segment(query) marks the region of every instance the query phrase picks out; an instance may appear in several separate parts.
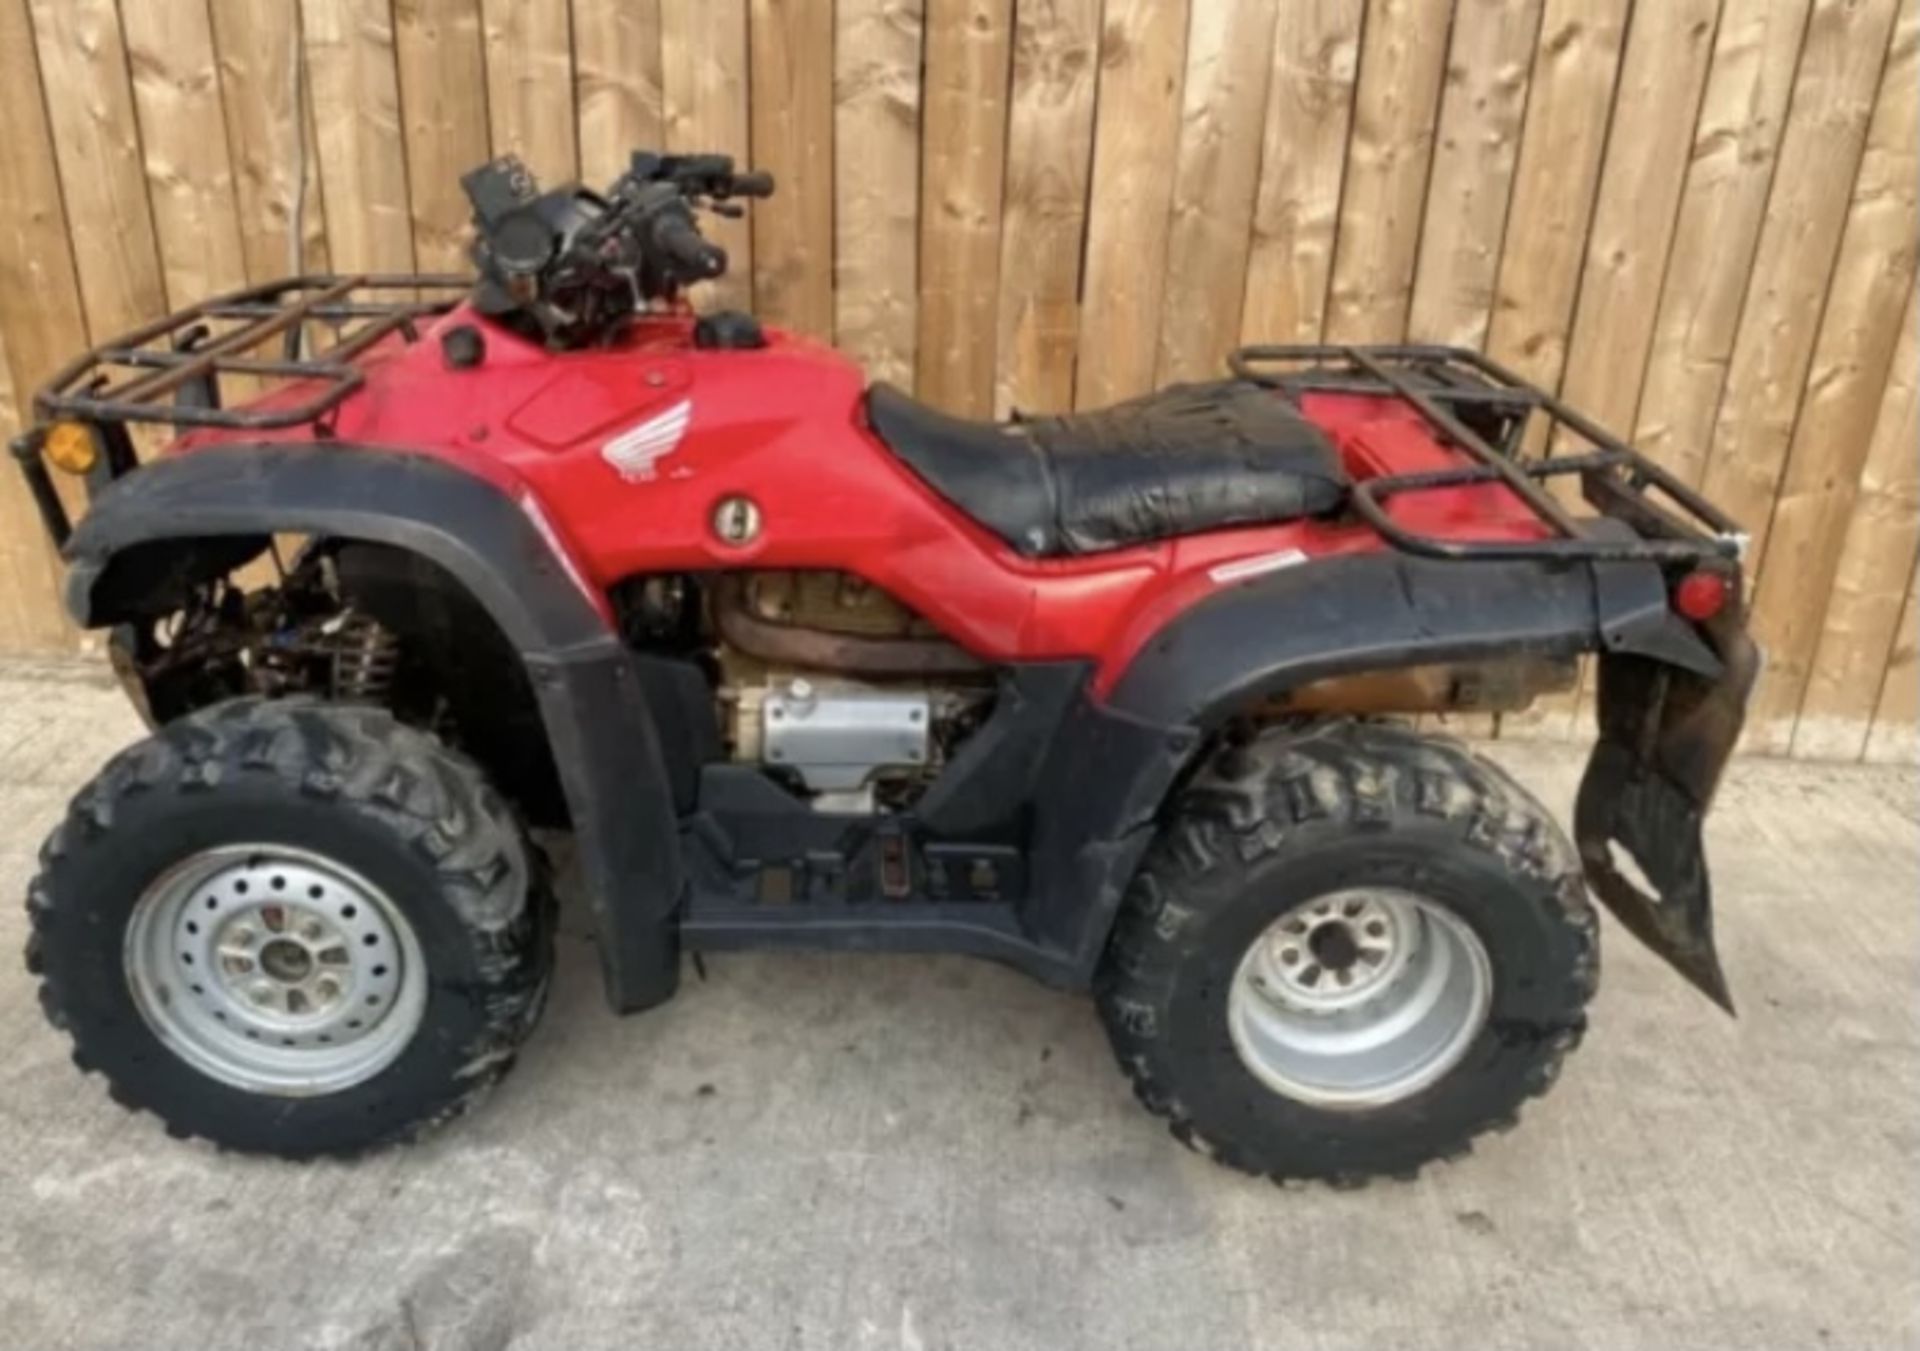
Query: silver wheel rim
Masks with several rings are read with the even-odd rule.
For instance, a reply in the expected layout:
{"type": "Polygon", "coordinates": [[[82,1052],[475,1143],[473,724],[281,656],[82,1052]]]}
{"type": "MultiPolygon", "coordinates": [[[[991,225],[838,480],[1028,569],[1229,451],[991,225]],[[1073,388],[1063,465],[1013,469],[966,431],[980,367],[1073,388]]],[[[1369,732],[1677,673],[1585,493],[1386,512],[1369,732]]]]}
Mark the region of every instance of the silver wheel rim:
{"type": "Polygon", "coordinates": [[[1229,1027],[1235,1049],[1247,1069],[1277,1094],[1316,1106],[1363,1110],[1401,1101],[1434,1084],[1459,1063],[1487,1022],[1492,990],[1491,964],[1481,941],[1463,920],[1442,905],[1410,892],[1376,887],[1336,891],[1294,907],[1268,927],[1247,950],[1236,971],[1229,994],[1229,1027]]]}
{"type": "Polygon", "coordinates": [[[197,852],[159,877],[136,902],[122,948],[126,976],[137,1006],[148,1025],[167,1047],[208,1076],[248,1092],[312,1097],[340,1091],[371,1078],[392,1063],[410,1043],[424,1016],[428,984],[424,959],[413,929],[389,897],[357,873],[320,855],[276,845],[235,845],[197,852]]]}

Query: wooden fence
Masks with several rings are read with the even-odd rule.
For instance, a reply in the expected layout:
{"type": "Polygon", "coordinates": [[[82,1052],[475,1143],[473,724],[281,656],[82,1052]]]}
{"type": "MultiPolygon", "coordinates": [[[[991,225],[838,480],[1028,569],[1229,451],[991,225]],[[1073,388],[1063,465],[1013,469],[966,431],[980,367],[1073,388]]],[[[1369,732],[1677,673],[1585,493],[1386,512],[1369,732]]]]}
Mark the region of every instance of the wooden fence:
{"type": "MultiPolygon", "coordinates": [[[[1920,16],[1910,0],[761,0],[0,0],[0,425],[66,353],[205,294],[303,267],[394,270],[460,267],[466,215],[456,177],[491,153],[515,149],[545,178],[610,179],[632,146],[725,150],[777,174],[781,193],[721,234],[739,264],[731,290],[767,318],[828,336],[884,376],[961,411],[1084,407],[1215,370],[1239,340],[1440,340],[1478,345],[1593,411],[1729,506],[1753,531],[1758,627],[1771,653],[1751,738],[1756,749],[1813,757],[1906,759],[1920,747],[1914,576],[1920,521],[1914,281],[1920,110],[1920,16]]],[[[53,602],[53,569],[14,476],[0,473],[0,650],[60,650],[75,643],[53,602]]],[[[1581,720],[1567,699],[1503,730],[1567,736],[1581,720]]]]}

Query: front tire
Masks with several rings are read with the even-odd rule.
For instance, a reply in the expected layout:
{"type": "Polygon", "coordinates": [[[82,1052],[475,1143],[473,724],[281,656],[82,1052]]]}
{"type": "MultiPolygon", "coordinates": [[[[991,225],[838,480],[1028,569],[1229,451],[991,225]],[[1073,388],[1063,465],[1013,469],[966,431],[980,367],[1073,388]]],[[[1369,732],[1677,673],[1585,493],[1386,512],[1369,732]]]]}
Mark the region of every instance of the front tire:
{"type": "Polygon", "coordinates": [[[72,1037],[76,1064],[104,1075],[120,1104],[156,1113],[175,1136],[198,1135],[230,1149],[299,1158],[350,1155],[407,1138],[460,1113],[505,1073],[541,1011],[552,965],[551,905],[540,860],[511,811],[469,761],[378,709],[243,698],[186,716],[115,758],[73,801],[67,818],[42,849],[42,870],[29,889],[29,961],[49,1020],[72,1037]]]}
{"type": "Polygon", "coordinates": [[[1273,732],[1219,752],[1178,799],[1131,890],[1097,981],[1099,1005],[1119,1059],[1145,1106],[1168,1119],[1175,1137],[1233,1167],[1277,1180],[1314,1179],[1355,1186],[1377,1175],[1412,1176],[1425,1161],[1464,1153],[1476,1134],[1511,1124],[1522,1101],[1547,1089],[1581,1034],[1597,977],[1597,929],[1573,848],[1543,808],[1499,768],[1452,743],[1397,728],[1341,722],[1273,732]]]}

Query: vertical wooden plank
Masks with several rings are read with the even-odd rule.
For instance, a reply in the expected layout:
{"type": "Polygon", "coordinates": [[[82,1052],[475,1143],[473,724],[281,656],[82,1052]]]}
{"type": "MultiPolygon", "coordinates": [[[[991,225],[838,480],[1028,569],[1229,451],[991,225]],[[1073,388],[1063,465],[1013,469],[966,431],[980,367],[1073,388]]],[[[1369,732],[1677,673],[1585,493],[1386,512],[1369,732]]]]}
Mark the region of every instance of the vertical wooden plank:
{"type": "MultiPolygon", "coordinates": [[[[138,145],[139,133],[119,16],[113,0],[32,0],[32,34],[22,24],[21,39],[29,44],[14,54],[26,76],[9,71],[8,80],[28,78],[20,93],[39,99],[32,44],[37,37],[40,72],[56,89],[85,90],[87,96],[47,99],[46,111],[60,172],[53,189],[63,197],[88,329],[104,339],[166,312],[166,293],[138,145]]],[[[7,193],[27,190],[9,179],[7,193]]],[[[8,305],[18,303],[9,291],[8,305]]]]}
{"type": "MultiPolygon", "coordinates": [[[[1628,8],[1624,0],[1546,0],[1533,66],[1525,121],[1486,345],[1488,353],[1526,378],[1552,391],[1560,382],[1604,150],[1614,88],[1623,49],[1628,8]]],[[[1529,710],[1500,717],[1501,736],[1564,738],[1576,731],[1577,693],[1571,692],[1541,699],[1529,710]]]]}
{"type": "Polygon", "coordinates": [[[1012,0],[929,0],[927,22],[921,190],[920,288],[916,350],[917,390],[921,398],[957,414],[984,415],[992,410],[1001,213],[1011,41],[1012,0]]]}
{"type": "Polygon", "coordinates": [[[1910,582],[1863,758],[1872,763],[1920,763],[1920,569],[1910,582]]]}
{"type": "MultiPolygon", "coordinates": [[[[80,299],[67,238],[67,224],[25,0],[0,0],[0,151],[0,298],[0,358],[7,364],[6,401],[24,404],[37,384],[86,342],[80,299]]],[[[57,566],[18,474],[0,474],[0,574],[12,594],[7,639],[30,651],[50,651],[72,646],[72,636],[57,602],[57,566]]]]}
{"type": "Polygon", "coordinates": [[[1725,0],[1699,117],[1691,137],[1690,156],[1633,431],[1636,445],[1690,483],[1697,483],[1706,460],[1714,417],[1735,340],[1746,283],[1757,245],[1810,7],[1810,0],[1725,0]]]}
{"type": "Polygon", "coordinates": [[[1894,0],[1820,0],[1813,11],[1762,230],[1702,482],[1709,496],[1752,533],[1749,567],[1763,568],[1773,500],[1815,340],[1822,297],[1830,280],[1894,19],[1894,0]]]}
{"type": "Polygon", "coordinates": [[[1014,411],[1061,412],[1072,407],[1074,362],[1079,324],[1080,259],[1090,179],[1100,0],[1019,0],[1016,10],[998,304],[998,373],[994,412],[1004,418],[1014,411]]]}
{"type": "Polygon", "coordinates": [[[570,16],[567,0],[483,0],[487,103],[494,153],[517,153],[541,181],[555,185],[577,178],[579,167],[574,101],[570,16]]]}
{"type": "MultiPolygon", "coordinates": [[[[0,476],[12,480],[0,488],[0,655],[40,649],[34,592],[45,575],[47,548],[35,538],[32,508],[17,474],[0,476]]],[[[20,430],[19,412],[6,363],[4,335],[0,333],[0,440],[9,439],[20,430]]]]}
{"type": "MultiPolygon", "coordinates": [[[[1453,18],[1405,335],[1408,339],[1480,347],[1489,325],[1542,5],[1538,1],[1462,0],[1453,18]]],[[[1418,722],[1462,737],[1492,737],[1499,721],[1493,714],[1449,713],[1418,722]]]]}
{"type": "Polygon", "coordinates": [[[304,62],[297,5],[260,5],[250,0],[211,0],[210,6],[235,183],[235,197],[248,280],[258,283],[298,271],[319,272],[327,269],[324,213],[310,100],[296,97],[294,62],[304,62]],[[296,211],[301,224],[297,263],[291,235],[296,211]]]}
{"type": "Polygon", "coordinates": [[[1245,300],[1246,273],[1272,59],[1276,0],[1219,0],[1193,10],[1188,43],[1181,130],[1168,232],[1166,291],[1176,302],[1163,307],[1158,360],[1158,382],[1209,378],[1222,374],[1226,355],[1236,346],[1245,300]]]}
{"type": "MultiPolygon", "coordinates": [[[[581,171],[584,182],[602,185],[626,170],[632,151],[664,148],[660,0],[573,0],[574,70],[578,110],[581,171]]],[[[825,82],[824,69],[814,72],[814,79],[825,82]]]]}
{"type": "Polygon", "coordinates": [[[871,378],[910,386],[915,366],[917,289],[919,122],[923,12],[920,0],[838,0],[835,53],[835,343],[864,365],[871,378]]]}
{"type": "Polygon", "coordinates": [[[1487,343],[1489,353],[1521,374],[1552,390],[1559,383],[1593,207],[1627,15],[1626,0],[1549,0],[1542,21],[1487,343]]]}
{"type": "Polygon", "coordinates": [[[150,196],[169,301],[175,308],[244,286],[246,277],[225,128],[226,122],[207,0],[145,0],[122,9],[150,196]]]}
{"type": "Polygon", "coordinates": [[[1329,342],[1397,342],[1405,336],[1453,6],[1446,0],[1369,0],[1326,325],[1329,342]]]}
{"type": "MultiPolygon", "coordinates": [[[[748,49],[746,0],[662,0],[662,56],[665,140],[669,151],[726,153],[744,167],[750,163],[748,95],[748,49]]],[[[708,290],[714,306],[751,309],[753,266],[750,225],[744,220],[730,221],[710,216],[702,221],[702,230],[730,256],[729,274],[708,290]]]]}
{"type": "Polygon", "coordinates": [[[1540,0],[1462,0],[1454,18],[1407,326],[1409,340],[1477,347],[1484,341],[1489,323],[1542,6],[1540,0]]]}
{"type": "Polygon", "coordinates": [[[753,0],[749,17],[751,74],[750,112],[753,166],[775,175],[776,195],[752,205],[755,310],[761,318],[830,342],[833,329],[833,110],[831,73],[834,47],[832,0],[753,0]]]}
{"type": "Polygon", "coordinates": [[[1153,385],[1163,296],[1173,163],[1177,152],[1188,18],[1188,0],[1107,0],[1099,50],[1100,72],[1075,394],[1078,407],[1098,407],[1143,393],[1153,385]]]}
{"type": "MultiPolygon", "coordinates": [[[[1632,427],[1644,376],[1658,299],[1686,175],[1690,138],[1674,135],[1674,128],[1695,126],[1713,47],[1720,0],[1672,0],[1635,10],[1616,88],[1605,161],[1601,175],[1560,394],[1607,429],[1625,435],[1632,427]]],[[[1597,693],[1591,664],[1583,672],[1569,731],[1593,726],[1590,711],[1597,693]]],[[[1553,453],[1572,453],[1587,447],[1563,430],[1557,437],[1553,453]]]]}
{"type": "MultiPolygon", "coordinates": [[[[57,571],[52,550],[18,473],[0,474],[0,653],[35,653],[60,651],[71,646],[73,639],[58,601],[57,571]]],[[[0,443],[10,439],[21,426],[21,401],[15,395],[8,366],[4,334],[0,332],[0,443]]],[[[6,20],[0,16],[0,32],[5,32],[6,20]]]]}
{"type": "Polygon", "coordinates": [[[1790,751],[1797,758],[1856,759],[1863,752],[1920,539],[1920,381],[1920,285],[1911,292],[1838,562],[1790,751]]]}
{"type": "Polygon", "coordinates": [[[1687,168],[1691,138],[1675,131],[1695,125],[1712,52],[1719,0],[1670,0],[1636,9],[1620,74],[1561,393],[1606,429],[1624,435],[1631,431],[1651,343],[1653,326],[1687,168]]]}
{"type": "MultiPolygon", "coordinates": [[[[479,0],[394,0],[396,61],[407,168],[411,227],[416,263],[424,271],[465,271],[469,266],[467,249],[471,212],[459,178],[490,159],[487,71],[479,0]]],[[[554,177],[555,170],[534,166],[535,173],[554,177]]]]}
{"type": "Polygon", "coordinates": [[[1365,0],[1284,0],[1276,21],[1272,72],[1264,127],[1260,177],[1254,211],[1240,339],[1246,343],[1312,343],[1322,336],[1343,185],[1365,0]]]}
{"type": "Polygon", "coordinates": [[[327,215],[329,247],[334,266],[343,271],[409,272],[415,268],[408,183],[395,62],[395,40],[388,0],[303,0],[301,5],[327,215]]]}
{"type": "Polygon", "coordinates": [[[8,355],[13,387],[24,401],[40,382],[87,344],[65,213],[24,0],[0,0],[0,125],[7,129],[0,143],[0,265],[0,330],[8,355]]]}
{"type": "Polygon", "coordinates": [[[1914,272],[1920,224],[1920,0],[1903,3],[1851,202],[1773,514],[1767,549],[1774,561],[1761,566],[1750,622],[1769,658],[1750,704],[1747,726],[1752,749],[1785,754],[1790,744],[1887,381],[1914,272]]]}

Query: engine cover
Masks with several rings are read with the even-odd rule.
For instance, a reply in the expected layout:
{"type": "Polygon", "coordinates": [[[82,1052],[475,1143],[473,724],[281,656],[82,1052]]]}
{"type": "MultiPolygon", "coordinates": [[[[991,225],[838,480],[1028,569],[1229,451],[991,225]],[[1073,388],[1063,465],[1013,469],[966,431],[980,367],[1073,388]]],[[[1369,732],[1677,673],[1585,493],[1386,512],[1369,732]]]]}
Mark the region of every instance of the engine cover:
{"type": "Polygon", "coordinates": [[[932,700],[924,690],[890,690],[797,677],[769,686],[760,707],[761,756],[767,764],[792,768],[814,792],[845,792],[862,788],[877,769],[892,767],[924,768],[930,757],[932,700]]]}

